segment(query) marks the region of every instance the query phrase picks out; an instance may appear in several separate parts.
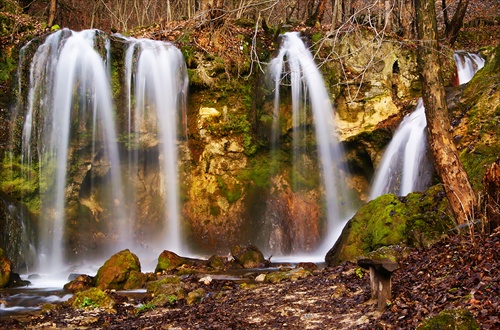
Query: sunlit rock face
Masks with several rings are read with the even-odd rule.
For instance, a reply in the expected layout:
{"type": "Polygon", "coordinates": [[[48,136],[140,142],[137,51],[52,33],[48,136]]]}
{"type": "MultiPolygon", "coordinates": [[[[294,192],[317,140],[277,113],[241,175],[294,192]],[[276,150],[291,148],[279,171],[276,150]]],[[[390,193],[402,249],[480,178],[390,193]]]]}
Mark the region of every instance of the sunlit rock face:
{"type": "Polygon", "coordinates": [[[403,106],[420,94],[420,87],[415,54],[411,49],[403,48],[400,44],[383,40],[366,30],[362,30],[344,36],[343,42],[335,43],[331,40],[326,42],[326,47],[342,58],[342,63],[335,66],[335,75],[340,87],[333,91],[335,95],[336,118],[339,131],[339,139],[342,141],[361,133],[373,131],[379,123],[400,112],[403,106]]]}

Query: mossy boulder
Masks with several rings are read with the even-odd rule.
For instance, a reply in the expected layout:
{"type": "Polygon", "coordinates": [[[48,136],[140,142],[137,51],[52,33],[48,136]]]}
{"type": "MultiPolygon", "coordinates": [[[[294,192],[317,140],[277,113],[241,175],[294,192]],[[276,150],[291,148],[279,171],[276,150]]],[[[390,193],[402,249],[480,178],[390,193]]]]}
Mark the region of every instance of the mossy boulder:
{"type": "Polygon", "coordinates": [[[73,280],[69,282],[64,285],[64,289],[68,291],[75,292],[79,292],[87,290],[93,287],[94,278],[88,275],[83,274],[78,276],[73,280]]]}
{"type": "Polygon", "coordinates": [[[311,271],[307,270],[303,268],[297,268],[287,271],[282,271],[272,272],[265,275],[264,282],[269,283],[278,283],[284,281],[289,281],[294,282],[298,280],[299,279],[305,278],[312,275],[311,271]]]}
{"type": "Polygon", "coordinates": [[[479,326],[475,319],[470,311],[463,309],[456,309],[452,310],[444,310],[435,316],[428,318],[416,329],[421,330],[444,330],[448,329],[452,330],[472,330],[479,329],[479,326]]]}
{"type": "Polygon", "coordinates": [[[144,286],[147,276],[141,273],[141,266],[138,257],[127,249],[115,254],[108,260],[105,263],[98,271],[96,277],[96,286],[101,289],[113,289],[120,290],[137,289],[144,286]]]}
{"type": "Polygon", "coordinates": [[[81,292],[77,292],[74,297],[70,299],[71,306],[76,309],[80,309],[82,308],[87,309],[102,308],[107,309],[111,309],[115,306],[115,301],[111,298],[103,291],[98,288],[91,288],[81,292]]]}
{"type": "Polygon", "coordinates": [[[179,256],[173,252],[166,250],[164,250],[160,255],[158,258],[158,262],[156,267],[155,270],[156,273],[166,271],[170,271],[186,263],[186,259],[179,256]]]}
{"type": "Polygon", "coordinates": [[[188,305],[190,305],[201,302],[204,297],[205,297],[206,293],[206,292],[203,288],[199,288],[195,290],[188,293],[187,300],[186,300],[188,305]]]}
{"type": "Polygon", "coordinates": [[[226,269],[226,265],[225,260],[221,257],[216,255],[212,255],[208,260],[207,265],[211,268],[215,270],[222,270],[226,269]]]}
{"type": "Polygon", "coordinates": [[[10,278],[12,270],[12,264],[10,260],[4,255],[4,251],[0,248],[0,288],[6,287],[9,283],[10,278]]]}
{"type": "Polygon", "coordinates": [[[261,251],[257,247],[253,245],[244,246],[236,245],[231,248],[231,254],[237,263],[245,268],[256,268],[261,267],[265,264],[265,260],[263,255],[261,251]]]}
{"type": "Polygon", "coordinates": [[[391,194],[383,195],[364,205],[347,224],[337,242],[327,254],[325,258],[328,264],[332,266],[347,260],[353,260],[360,256],[365,255],[382,247],[402,244],[410,246],[428,246],[440,239],[444,233],[453,227],[452,219],[447,200],[441,186],[434,186],[424,193],[412,193],[404,197],[398,197],[391,194]]]}
{"type": "Polygon", "coordinates": [[[159,307],[166,306],[187,297],[186,289],[186,285],[181,281],[180,277],[176,276],[170,276],[161,279],[157,281],[151,282],[147,284],[147,292],[152,294],[153,298],[151,302],[154,306],[159,307]]]}

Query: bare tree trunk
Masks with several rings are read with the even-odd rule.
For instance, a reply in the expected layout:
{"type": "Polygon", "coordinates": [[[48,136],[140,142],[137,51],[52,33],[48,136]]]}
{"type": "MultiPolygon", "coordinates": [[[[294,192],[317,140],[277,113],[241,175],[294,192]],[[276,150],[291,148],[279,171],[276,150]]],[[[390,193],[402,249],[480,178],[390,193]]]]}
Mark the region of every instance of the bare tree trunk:
{"type": "Polygon", "coordinates": [[[384,18],[385,22],[384,27],[386,31],[391,31],[392,29],[392,20],[393,16],[392,13],[393,9],[392,2],[391,0],[385,0],[384,3],[384,9],[385,13],[384,18]]]}
{"type": "Polygon", "coordinates": [[[351,4],[352,0],[343,0],[342,3],[343,21],[343,22],[347,22],[348,21],[350,16],[351,16],[351,9],[352,5],[351,4]]]}
{"type": "Polygon", "coordinates": [[[447,30],[450,22],[449,21],[448,10],[446,0],[442,0],[442,9],[444,21],[444,23],[447,30]]]}
{"type": "Polygon", "coordinates": [[[463,21],[466,13],[469,2],[469,0],[460,0],[458,4],[457,8],[450,23],[446,27],[445,33],[449,44],[453,45],[456,40],[458,36],[458,32],[459,32],[463,25],[463,21]]]}
{"type": "Polygon", "coordinates": [[[313,14],[309,17],[307,21],[307,25],[312,26],[316,24],[316,23],[320,24],[324,16],[327,0],[320,0],[313,14]]]}
{"type": "Polygon", "coordinates": [[[338,24],[342,22],[342,0],[332,0],[332,29],[334,29],[337,25],[338,24]]]}
{"type": "Polygon", "coordinates": [[[54,24],[56,14],[57,6],[57,0],[51,0],[50,3],[49,11],[48,24],[47,22],[48,27],[52,27],[54,24]]]}
{"type": "Polygon", "coordinates": [[[436,15],[434,0],[415,0],[415,6],[417,17],[417,29],[419,42],[418,47],[418,63],[421,74],[423,100],[427,119],[428,135],[437,173],[443,183],[448,200],[458,223],[464,223],[472,218],[476,201],[475,195],[459,157],[458,152],[450,134],[450,126],[440,63],[439,56],[436,15]]]}
{"type": "Polygon", "coordinates": [[[400,11],[399,15],[400,19],[400,23],[403,34],[406,38],[415,38],[415,28],[414,15],[415,11],[413,5],[413,1],[400,0],[400,11]]]}

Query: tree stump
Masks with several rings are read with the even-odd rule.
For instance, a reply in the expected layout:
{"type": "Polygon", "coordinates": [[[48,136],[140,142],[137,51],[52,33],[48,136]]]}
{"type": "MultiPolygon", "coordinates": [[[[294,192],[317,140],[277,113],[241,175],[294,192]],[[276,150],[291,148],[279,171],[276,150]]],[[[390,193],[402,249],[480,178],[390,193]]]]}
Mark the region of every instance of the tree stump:
{"type": "Polygon", "coordinates": [[[399,268],[398,263],[388,258],[382,259],[362,259],[358,260],[358,265],[363,268],[370,270],[370,279],[372,298],[373,299],[377,300],[378,310],[382,311],[386,308],[387,302],[391,297],[391,276],[394,271],[399,268]]]}

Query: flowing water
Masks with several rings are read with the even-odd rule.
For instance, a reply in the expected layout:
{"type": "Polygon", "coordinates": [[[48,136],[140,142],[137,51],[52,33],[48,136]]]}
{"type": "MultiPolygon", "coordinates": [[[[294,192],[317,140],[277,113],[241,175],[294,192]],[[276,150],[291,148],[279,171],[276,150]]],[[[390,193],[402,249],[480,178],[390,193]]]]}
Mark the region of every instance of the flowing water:
{"type": "MultiPolygon", "coordinates": [[[[177,163],[177,126],[179,109],[185,104],[187,81],[186,67],[180,50],[167,43],[114,36],[120,43],[128,45],[124,56],[127,106],[127,134],[117,135],[119,121],[115,112],[110,75],[111,71],[110,38],[99,30],[86,30],[79,32],[63,29],[51,35],[36,49],[29,67],[29,87],[25,93],[20,85],[17,115],[23,118],[21,156],[28,168],[38,168],[40,181],[31,183],[40,185],[40,220],[38,252],[39,257],[38,272],[65,273],[71,261],[85,262],[69,249],[68,231],[77,231],[82,235],[81,244],[93,238],[89,221],[98,213],[105,216],[105,222],[95,217],[99,230],[106,237],[100,238],[102,246],[92,248],[102,258],[125,248],[138,248],[135,235],[137,221],[136,199],[137,181],[131,180],[139,171],[139,150],[145,135],[154,136],[158,149],[156,161],[162,173],[155,183],[160,196],[164,196],[165,212],[161,232],[150,238],[149,243],[159,245],[158,250],[169,249],[181,254],[182,238],[179,222],[179,204],[177,163]],[[82,220],[77,224],[70,224],[66,212],[76,198],[86,206],[88,214],[75,217],[82,220]],[[129,148],[126,158],[119,141],[129,148]]],[[[24,174],[31,181],[31,170],[24,174]]]]}
{"type": "MultiPolygon", "coordinates": [[[[294,172],[303,173],[304,169],[299,168],[305,148],[301,146],[306,136],[306,130],[308,113],[312,113],[322,180],[324,186],[327,221],[327,233],[323,239],[323,244],[314,254],[324,256],[326,252],[338,238],[346,221],[348,198],[344,184],[347,171],[343,166],[343,154],[336,135],[336,126],[334,120],[334,111],[321,75],[311,53],[306,47],[299,34],[295,32],[283,34],[279,54],[270,62],[269,71],[274,83],[275,94],[274,101],[274,116],[272,140],[273,147],[277,148],[279,130],[280,104],[280,86],[285,85],[291,90],[293,142],[293,155],[294,172]]],[[[295,190],[302,188],[296,186],[295,190]]]]}
{"type": "MultiPolygon", "coordinates": [[[[126,96],[128,108],[128,144],[137,146],[141,145],[141,137],[148,133],[147,121],[151,121],[151,117],[155,118],[157,124],[155,128],[160,140],[160,154],[158,159],[163,175],[160,184],[164,191],[166,210],[165,220],[166,226],[161,238],[163,248],[178,253],[185,252],[186,247],[182,240],[182,235],[180,222],[177,144],[178,109],[185,109],[185,100],[188,84],[186,66],[181,52],[171,44],[165,42],[142,39],[127,38],[120,36],[128,43],[125,59],[126,96]],[[131,100],[134,95],[135,106],[131,100]],[[134,66],[134,56],[137,60],[134,66]]],[[[129,172],[131,176],[139,170],[137,150],[129,160],[129,172]]],[[[181,121],[186,122],[186,113],[183,111],[181,121]]],[[[136,195],[132,194],[131,199],[132,205],[136,195]]]]}
{"type": "MultiPolygon", "coordinates": [[[[369,199],[373,199],[381,195],[391,193],[400,196],[404,196],[412,192],[423,191],[429,186],[433,174],[432,159],[429,154],[428,149],[425,110],[422,99],[419,99],[415,110],[410,114],[405,117],[394,134],[393,138],[386,149],[375,174],[369,199]]],[[[459,84],[464,84],[470,81],[475,73],[484,66],[484,59],[477,55],[461,51],[457,51],[454,55],[456,65],[459,84]]]]}

